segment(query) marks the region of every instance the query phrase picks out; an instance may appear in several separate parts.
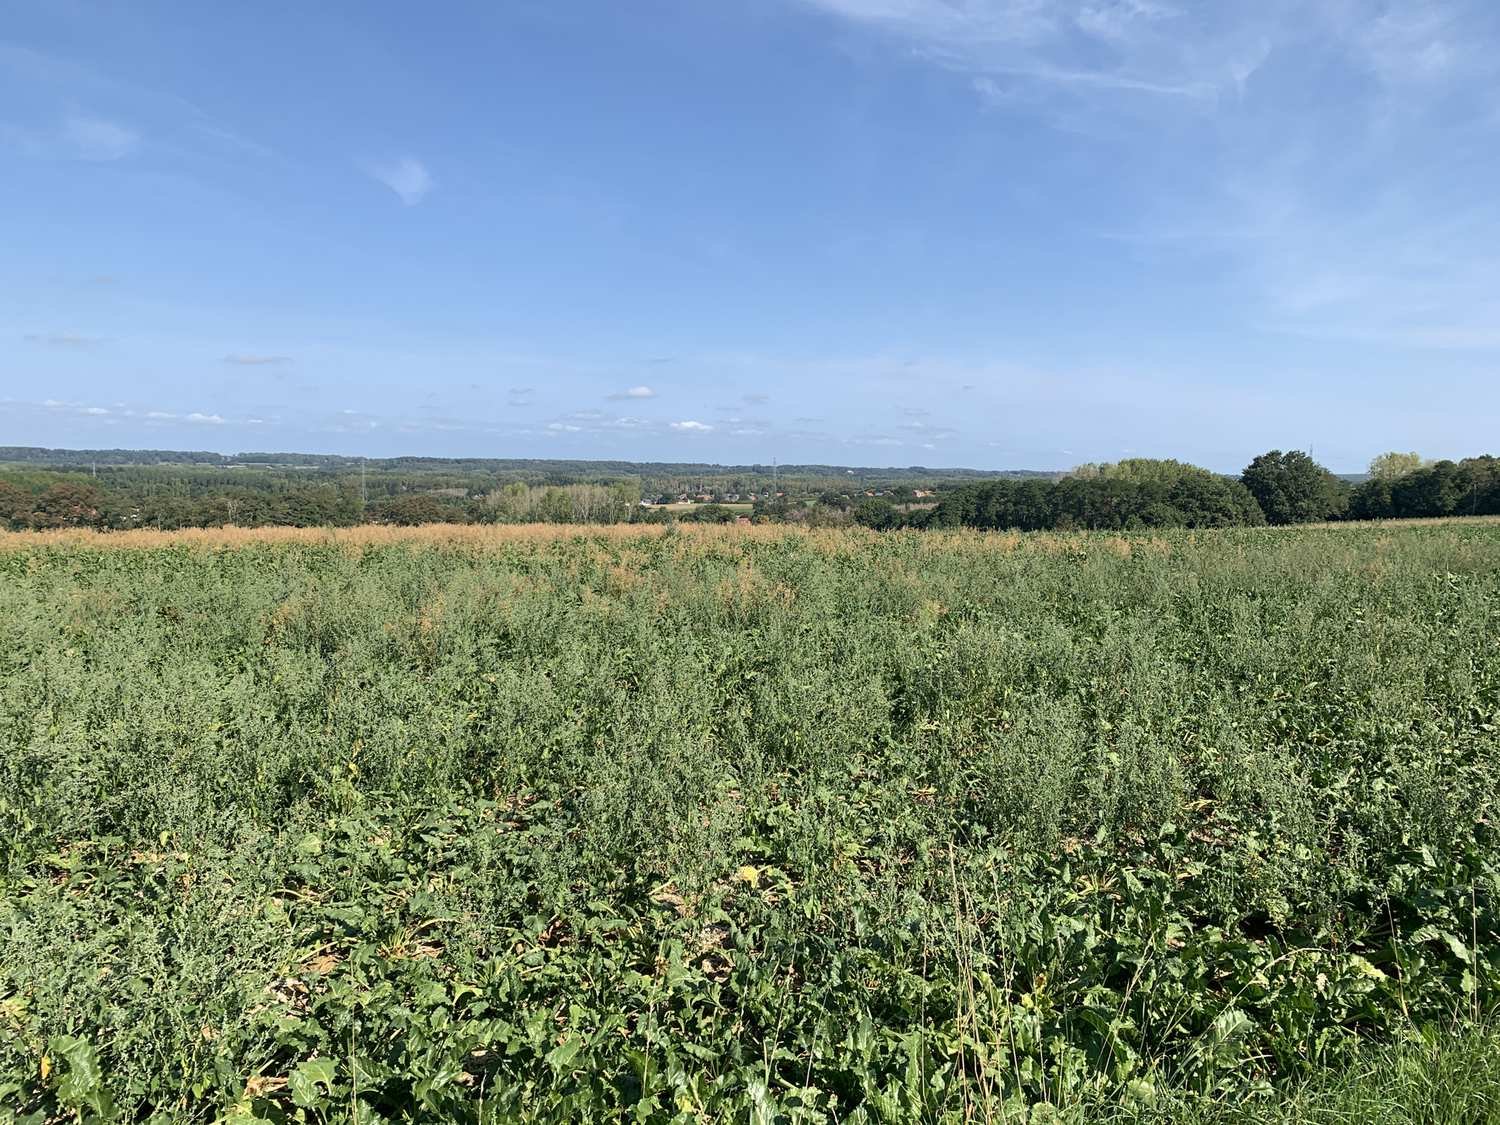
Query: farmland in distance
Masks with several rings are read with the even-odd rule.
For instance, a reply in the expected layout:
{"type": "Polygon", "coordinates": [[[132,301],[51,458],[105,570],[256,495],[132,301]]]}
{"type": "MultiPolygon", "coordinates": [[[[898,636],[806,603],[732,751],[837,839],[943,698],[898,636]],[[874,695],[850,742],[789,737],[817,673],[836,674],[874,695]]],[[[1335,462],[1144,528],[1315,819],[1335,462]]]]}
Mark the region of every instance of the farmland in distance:
{"type": "Polygon", "coordinates": [[[1410,1087],[1414,1067],[1433,1082],[1415,1097],[1494,1097],[1500,1071],[1490,1017],[1500,957],[1495,816],[1500,776],[1500,524],[1455,522],[1117,536],[626,527],[4,535],[0,540],[0,1107],[22,1120],[899,1121],[1185,1120],[1241,1110],[1278,1120],[1295,1097],[1357,1106],[1344,1074],[1410,1087]]]}

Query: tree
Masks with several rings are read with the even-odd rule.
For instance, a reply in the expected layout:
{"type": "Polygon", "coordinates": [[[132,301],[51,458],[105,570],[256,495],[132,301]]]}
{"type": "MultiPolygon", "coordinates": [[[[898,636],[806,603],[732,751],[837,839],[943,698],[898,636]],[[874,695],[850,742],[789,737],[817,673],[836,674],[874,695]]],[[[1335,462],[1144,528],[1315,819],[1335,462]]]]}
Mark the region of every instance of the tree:
{"type": "Polygon", "coordinates": [[[685,522],[720,523],[730,523],[736,521],[738,513],[734,510],[715,503],[703,503],[695,506],[681,513],[679,518],[685,522]]]}
{"type": "Polygon", "coordinates": [[[1468,458],[1458,463],[1465,482],[1465,495],[1458,508],[1458,513],[1469,515],[1500,514],[1500,460],[1490,455],[1468,458]]]}
{"type": "Polygon", "coordinates": [[[853,508],[853,520],[862,526],[878,530],[886,530],[901,526],[901,515],[889,501],[883,498],[866,498],[853,508]]]}
{"type": "Polygon", "coordinates": [[[393,497],[370,506],[369,515],[371,522],[385,523],[403,526],[414,526],[433,523],[452,522],[463,519],[464,512],[454,505],[445,503],[437,497],[420,493],[413,493],[393,497]]]}
{"type": "Polygon", "coordinates": [[[1435,517],[1455,514],[1469,490],[1469,481],[1458,465],[1450,460],[1443,460],[1400,477],[1391,486],[1394,514],[1400,517],[1435,517]]]}
{"type": "Polygon", "coordinates": [[[1421,469],[1427,464],[1419,453],[1390,451],[1379,455],[1370,461],[1368,469],[1371,478],[1389,482],[1421,469]]]}
{"type": "Polygon", "coordinates": [[[1281,525],[1327,520],[1342,515],[1347,505],[1347,488],[1338,478],[1304,452],[1272,450],[1255,458],[1242,474],[1241,481],[1255,498],[1269,523],[1281,525]]]}
{"type": "Polygon", "coordinates": [[[32,493],[7,481],[0,481],[0,525],[8,524],[17,529],[26,526],[30,519],[34,504],[34,497],[32,493]]]}
{"type": "Polygon", "coordinates": [[[565,487],[557,486],[548,486],[545,491],[538,506],[534,510],[533,514],[546,523],[570,523],[574,521],[574,506],[571,495],[565,487]]]}
{"type": "Polygon", "coordinates": [[[98,517],[102,498],[99,490],[91,485],[64,481],[50,486],[38,497],[32,519],[35,526],[48,528],[88,526],[95,522],[98,517]]]}
{"type": "Polygon", "coordinates": [[[1392,484],[1391,480],[1384,477],[1374,476],[1357,486],[1351,494],[1348,513],[1352,519],[1371,520],[1389,518],[1395,514],[1392,484]]]}
{"type": "Polygon", "coordinates": [[[1214,478],[1215,474],[1209,470],[1173,459],[1129,458],[1115,463],[1108,463],[1092,466],[1095,475],[1100,477],[1144,483],[1174,484],[1187,477],[1198,478],[1214,478]]]}
{"type": "Polygon", "coordinates": [[[611,498],[611,508],[609,512],[610,522],[626,521],[630,519],[642,500],[641,482],[637,477],[614,482],[610,487],[611,498]]]}
{"type": "Polygon", "coordinates": [[[1147,526],[1184,526],[1198,528],[1242,526],[1257,526],[1265,523],[1265,517],[1254,497],[1241,481],[1224,477],[1190,466],[1183,466],[1185,471],[1167,490],[1167,507],[1154,518],[1142,516],[1147,526]],[[1171,523],[1165,522],[1162,516],[1170,517],[1173,512],[1180,518],[1171,523]]]}

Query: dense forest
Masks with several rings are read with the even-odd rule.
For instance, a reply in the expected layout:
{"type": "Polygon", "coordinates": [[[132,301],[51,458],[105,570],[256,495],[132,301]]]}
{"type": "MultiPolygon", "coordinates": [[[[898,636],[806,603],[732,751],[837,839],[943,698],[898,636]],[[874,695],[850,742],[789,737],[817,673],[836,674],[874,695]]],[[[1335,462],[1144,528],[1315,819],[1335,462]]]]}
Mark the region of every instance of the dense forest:
{"type": "Polygon", "coordinates": [[[235,526],[349,526],[361,523],[600,523],[749,520],[823,526],[855,523],[872,528],[1085,529],[1112,530],[1280,525],[1325,521],[1500,514],[1500,461],[1492,456],[1430,462],[1415,453],[1383,453],[1357,484],[1337,476],[1302,452],[1273,450],[1254,459],[1237,478],[1173,460],[1132,459],[1110,464],[1085,464],[1063,474],[923,469],[858,469],[834,466],[729,466],[641,463],[402,458],[372,461],[317,455],[38,450],[0,448],[0,525],[14,530],[77,527],[106,529],[235,526]]]}

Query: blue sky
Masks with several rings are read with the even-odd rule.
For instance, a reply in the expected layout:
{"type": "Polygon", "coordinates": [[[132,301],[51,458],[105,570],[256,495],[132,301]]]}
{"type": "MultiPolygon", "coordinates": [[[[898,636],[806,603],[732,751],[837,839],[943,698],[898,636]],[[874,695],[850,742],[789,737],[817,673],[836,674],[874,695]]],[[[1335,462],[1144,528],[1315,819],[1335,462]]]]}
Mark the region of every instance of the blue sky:
{"type": "Polygon", "coordinates": [[[1231,471],[1267,447],[1304,448],[1348,471],[1389,447],[1453,457],[1500,448],[1500,5],[1487,0],[685,0],[203,4],[6,0],[0,53],[0,444],[783,462],[1050,468],[1127,456],[1174,456],[1231,471]]]}

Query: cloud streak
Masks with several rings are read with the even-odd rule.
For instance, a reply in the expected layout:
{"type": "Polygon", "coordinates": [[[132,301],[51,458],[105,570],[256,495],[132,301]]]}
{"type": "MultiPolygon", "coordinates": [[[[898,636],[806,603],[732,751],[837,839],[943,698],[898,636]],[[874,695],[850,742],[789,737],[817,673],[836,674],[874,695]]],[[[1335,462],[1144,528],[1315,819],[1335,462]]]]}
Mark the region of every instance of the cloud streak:
{"type": "Polygon", "coordinates": [[[975,89],[988,99],[1005,100],[1027,86],[1092,98],[1123,93],[1205,101],[1242,84],[1264,59],[1267,30],[1273,20],[1263,13],[1290,6],[1287,0],[1230,0],[1226,4],[1192,8],[1151,0],[801,0],[806,5],[905,42],[922,58],[976,76],[975,89]]]}
{"type": "Polygon", "coordinates": [[[973,76],[973,88],[989,102],[1035,104],[1036,95],[1099,101],[1123,94],[1195,102],[1208,109],[1243,96],[1250,81],[1268,63],[1306,52],[1320,52],[1328,65],[1356,69],[1391,88],[1433,83],[1483,63],[1492,52],[1478,48],[1491,15],[1479,0],[1433,0],[1419,5],[1395,6],[1380,0],[1225,0],[1209,5],[1181,0],[799,0],[804,6],[880,34],[931,62],[973,76]]]}
{"type": "Polygon", "coordinates": [[[45,334],[26,334],[25,341],[50,348],[68,350],[86,350],[98,347],[106,341],[102,338],[69,333],[49,333],[45,334]]]}
{"type": "Polygon", "coordinates": [[[226,364],[238,366],[280,366],[292,363],[292,357],[283,355],[268,355],[235,353],[227,355],[223,358],[226,364]]]}

